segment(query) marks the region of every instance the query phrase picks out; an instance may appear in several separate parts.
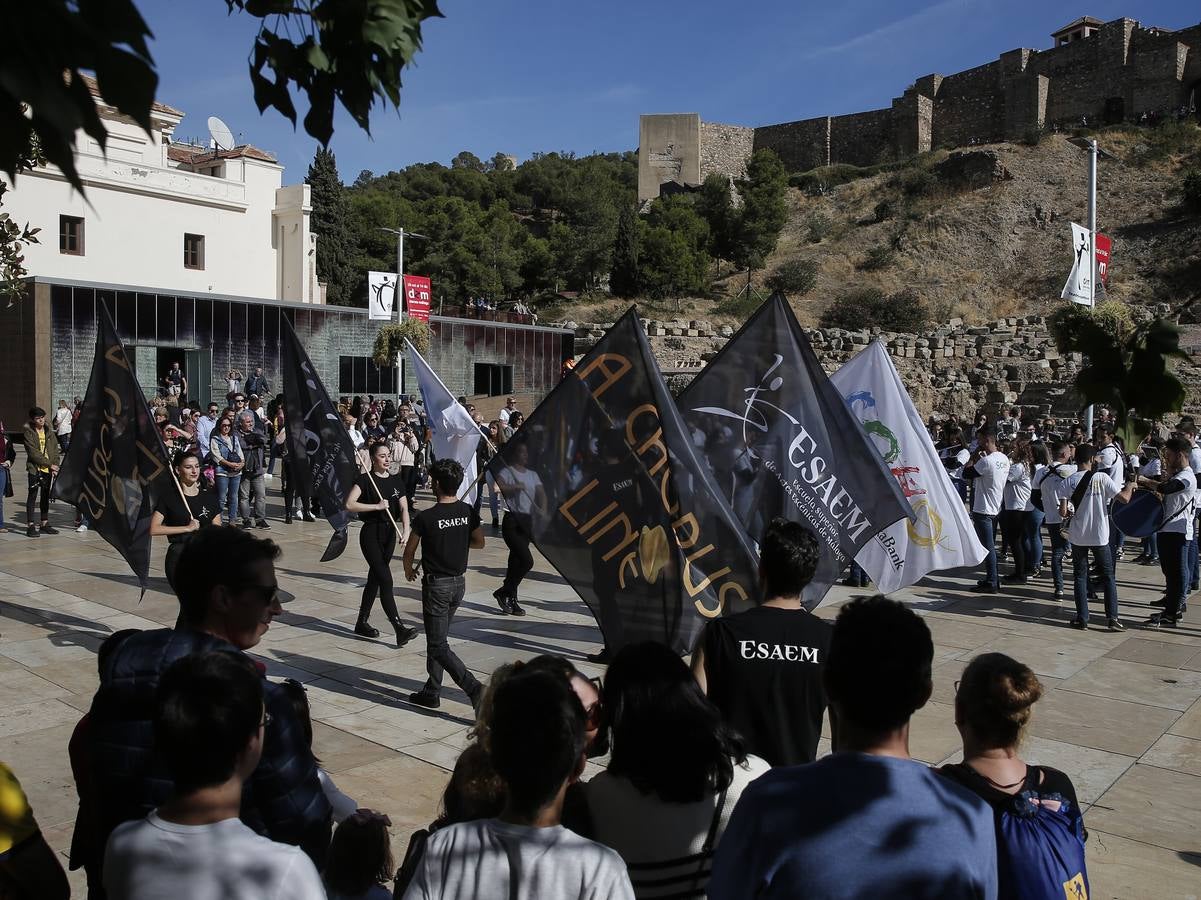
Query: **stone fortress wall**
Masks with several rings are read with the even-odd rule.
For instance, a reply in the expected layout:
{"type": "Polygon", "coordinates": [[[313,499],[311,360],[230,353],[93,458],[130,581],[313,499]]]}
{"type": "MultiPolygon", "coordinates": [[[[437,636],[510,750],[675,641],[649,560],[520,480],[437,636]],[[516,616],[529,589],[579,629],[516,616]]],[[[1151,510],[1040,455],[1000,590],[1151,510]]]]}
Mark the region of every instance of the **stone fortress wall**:
{"type": "MultiPolygon", "coordinates": [[[[979,410],[1018,407],[1024,415],[1070,419],[1078,414],[1081,403],[1071,386],[1082,362],[1080,354],[1059,354],[1042,316],[1000,319],[987,324],[967,325],[958,317],[920,333],[803,329],[826,371],[831,373],[874,340],[883,341],[920,413],[974,417],[979,410]]],[[[733,337],[734,329],[728,325],[716,326],[704,321],[642,321],[659,364],[677,392],[733,337]]],[[[1197,415],[1201,408],[1201,326],[1183,326],[1182,345],[1194,358],[1174,364],[1189,393],[1184,411],[1197,415]]],[[[575,353],[586,353],[613,323],[567,323],[562,326],[576,332],[575,353]]],[[[1153,311],[1159,316],[1168,312],[1166,305],[1153,311]]]]}
{"type": "Polygon", "coordinates": [[[821,166],[844,163],[865,166],[938,148],[1016,140],[1040,129],[1138,120],[1143,113],[1171,114],[1181,106],[1201,105],[1201,24],[1176,31],[1144,27],[1134,19],[1122,18],[1103,24],[1087,37],[1048,50],[1015,49],[986,64],[947,76],[931,74],[919,78],[886,108],[847,115],[829,116],[754,128],[701,122],[698,113],[641,116],[639,152],[639,196],[643,201],[659,195],[659,186],[674,181],[682,185],[697,185],[711,172],[740,177],[751,151],[768,147],[779,154],[789,171],[804,171],[821,166]]]}

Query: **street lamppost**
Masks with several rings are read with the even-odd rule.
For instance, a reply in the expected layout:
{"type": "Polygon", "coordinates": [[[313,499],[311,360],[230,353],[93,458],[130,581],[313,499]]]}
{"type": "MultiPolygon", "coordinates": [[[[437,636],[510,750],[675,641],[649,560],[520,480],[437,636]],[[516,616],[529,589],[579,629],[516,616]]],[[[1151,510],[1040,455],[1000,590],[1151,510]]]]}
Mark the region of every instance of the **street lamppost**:
{"type": "MultiPolygon", "coordinates": [[[[397,235],[397,263],[396,302],[398,318],[404,315],[403,307],[404,273],[404,241],[406,236],[416,239],[429,240],[428,236],[413,232],[406,232],[403,228],[397,229],[386,227],[380,227],[379,230],[397,235]]],[[[403,354],[398,354],[396,366],[400,376],[399,393],[404,394],[406,390],[405,377],[406,372],[404,364],[403,354]]]]}

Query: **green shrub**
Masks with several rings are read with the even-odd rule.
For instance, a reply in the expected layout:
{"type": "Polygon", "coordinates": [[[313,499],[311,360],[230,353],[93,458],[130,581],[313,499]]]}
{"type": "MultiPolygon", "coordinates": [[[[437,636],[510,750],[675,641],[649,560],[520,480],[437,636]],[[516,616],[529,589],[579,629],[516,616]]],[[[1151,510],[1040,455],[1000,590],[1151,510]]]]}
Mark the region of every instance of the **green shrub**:
{"type": "Polygon", "coordinates": [[[1201,170],[1195,169],[1189,169],[1183,176],[1181,184],[1182,206],[1188,211],[1201,213],[1201,170]]]}
{"type": "Polygon", "coordinates": [[[766,286],[773,292],[778,291],[793,296],[800,296],[809,292],[815,284],[818,267],[817,261],[798,259],[788,261],[782,264],[765,279],[766,286]]]}
{"type": "Polygon", "coordinates": [[[1134,161],[1139,164],[1146,164],[1167,159],[1197,150],[1201,145],[1201,129],[1192,121],[1180,122],[1168,121],[1153,128],[1140,129],[1139,135],[1142,139],[1141,146],[1136,150],[1134,161]]]}
{"type": "Polygon", "coordinates": [[[848,330],[865,330],[876,327],[889,331],[917,331],[930,321],[930,312],[924,300],[912,289],[905,289],[892,295],[886,295],[878,288],[863,288],[842,295],[834,300],[821,315],[819,323],[821,328],[838,328],[848,330]]]}
{"type": "Polygon", "coordinates": [[[873,271],[885,268],[892,264],[895,258],[895,249],[889,245],[878,245],[871,248],[859,267],[861,270],[873,271]]]}
{"type": "Polygon", "coordinates": [[[809,217],[807,224],[807,232],[809,243],[820,243],[827,235],[830,231],[832,223],[829,217],[822,213],[815,213],[809,217]]]}

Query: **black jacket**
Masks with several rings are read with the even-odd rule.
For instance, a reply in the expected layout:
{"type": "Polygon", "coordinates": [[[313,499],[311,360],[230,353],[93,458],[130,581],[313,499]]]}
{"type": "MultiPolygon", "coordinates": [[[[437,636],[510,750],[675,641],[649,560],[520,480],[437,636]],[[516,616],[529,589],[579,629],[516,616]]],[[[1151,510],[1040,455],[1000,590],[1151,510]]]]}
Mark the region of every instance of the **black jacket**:
{"type": "MultiPolygon", "coordinates": [[[[170,798],[174,785],[163,760],[155,754],[152,719],[155,693],[161,672],[178,658],[198,652],[237,649],[218,637],[189,629],[164,629],[134,633],[125,639],[105,662],[90,712],[87,739],[89,775],[95,790],[95,846],[103,850],[112,831],[123,822],[142,818],[170,798]]],[[[331,807],[322,790],[315,758],[292,706],[279,686],[264,678],[264,702],[271,719],[265,733],[262,759],[245,786],[240,817],[249,827],[275,841],[301,846],[321,871],[331,834],[331,807]]]]}

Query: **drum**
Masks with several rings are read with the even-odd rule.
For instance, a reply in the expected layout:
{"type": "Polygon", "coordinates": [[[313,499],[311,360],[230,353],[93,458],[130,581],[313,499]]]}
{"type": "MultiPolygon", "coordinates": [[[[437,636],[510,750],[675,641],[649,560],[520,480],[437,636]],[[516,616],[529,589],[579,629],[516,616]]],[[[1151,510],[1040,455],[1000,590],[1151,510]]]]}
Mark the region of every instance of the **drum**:
{"type": "Polygon", "coordinates": [[[1158,493],[1147,490],[1137,490],[1128,503],[1113,503],[1112,516],[1114,523],[1125,536],[1140,538],[1146,537],[1156,532],[1163,523],[1164,513],[1162,500],[1158,493]]]}

